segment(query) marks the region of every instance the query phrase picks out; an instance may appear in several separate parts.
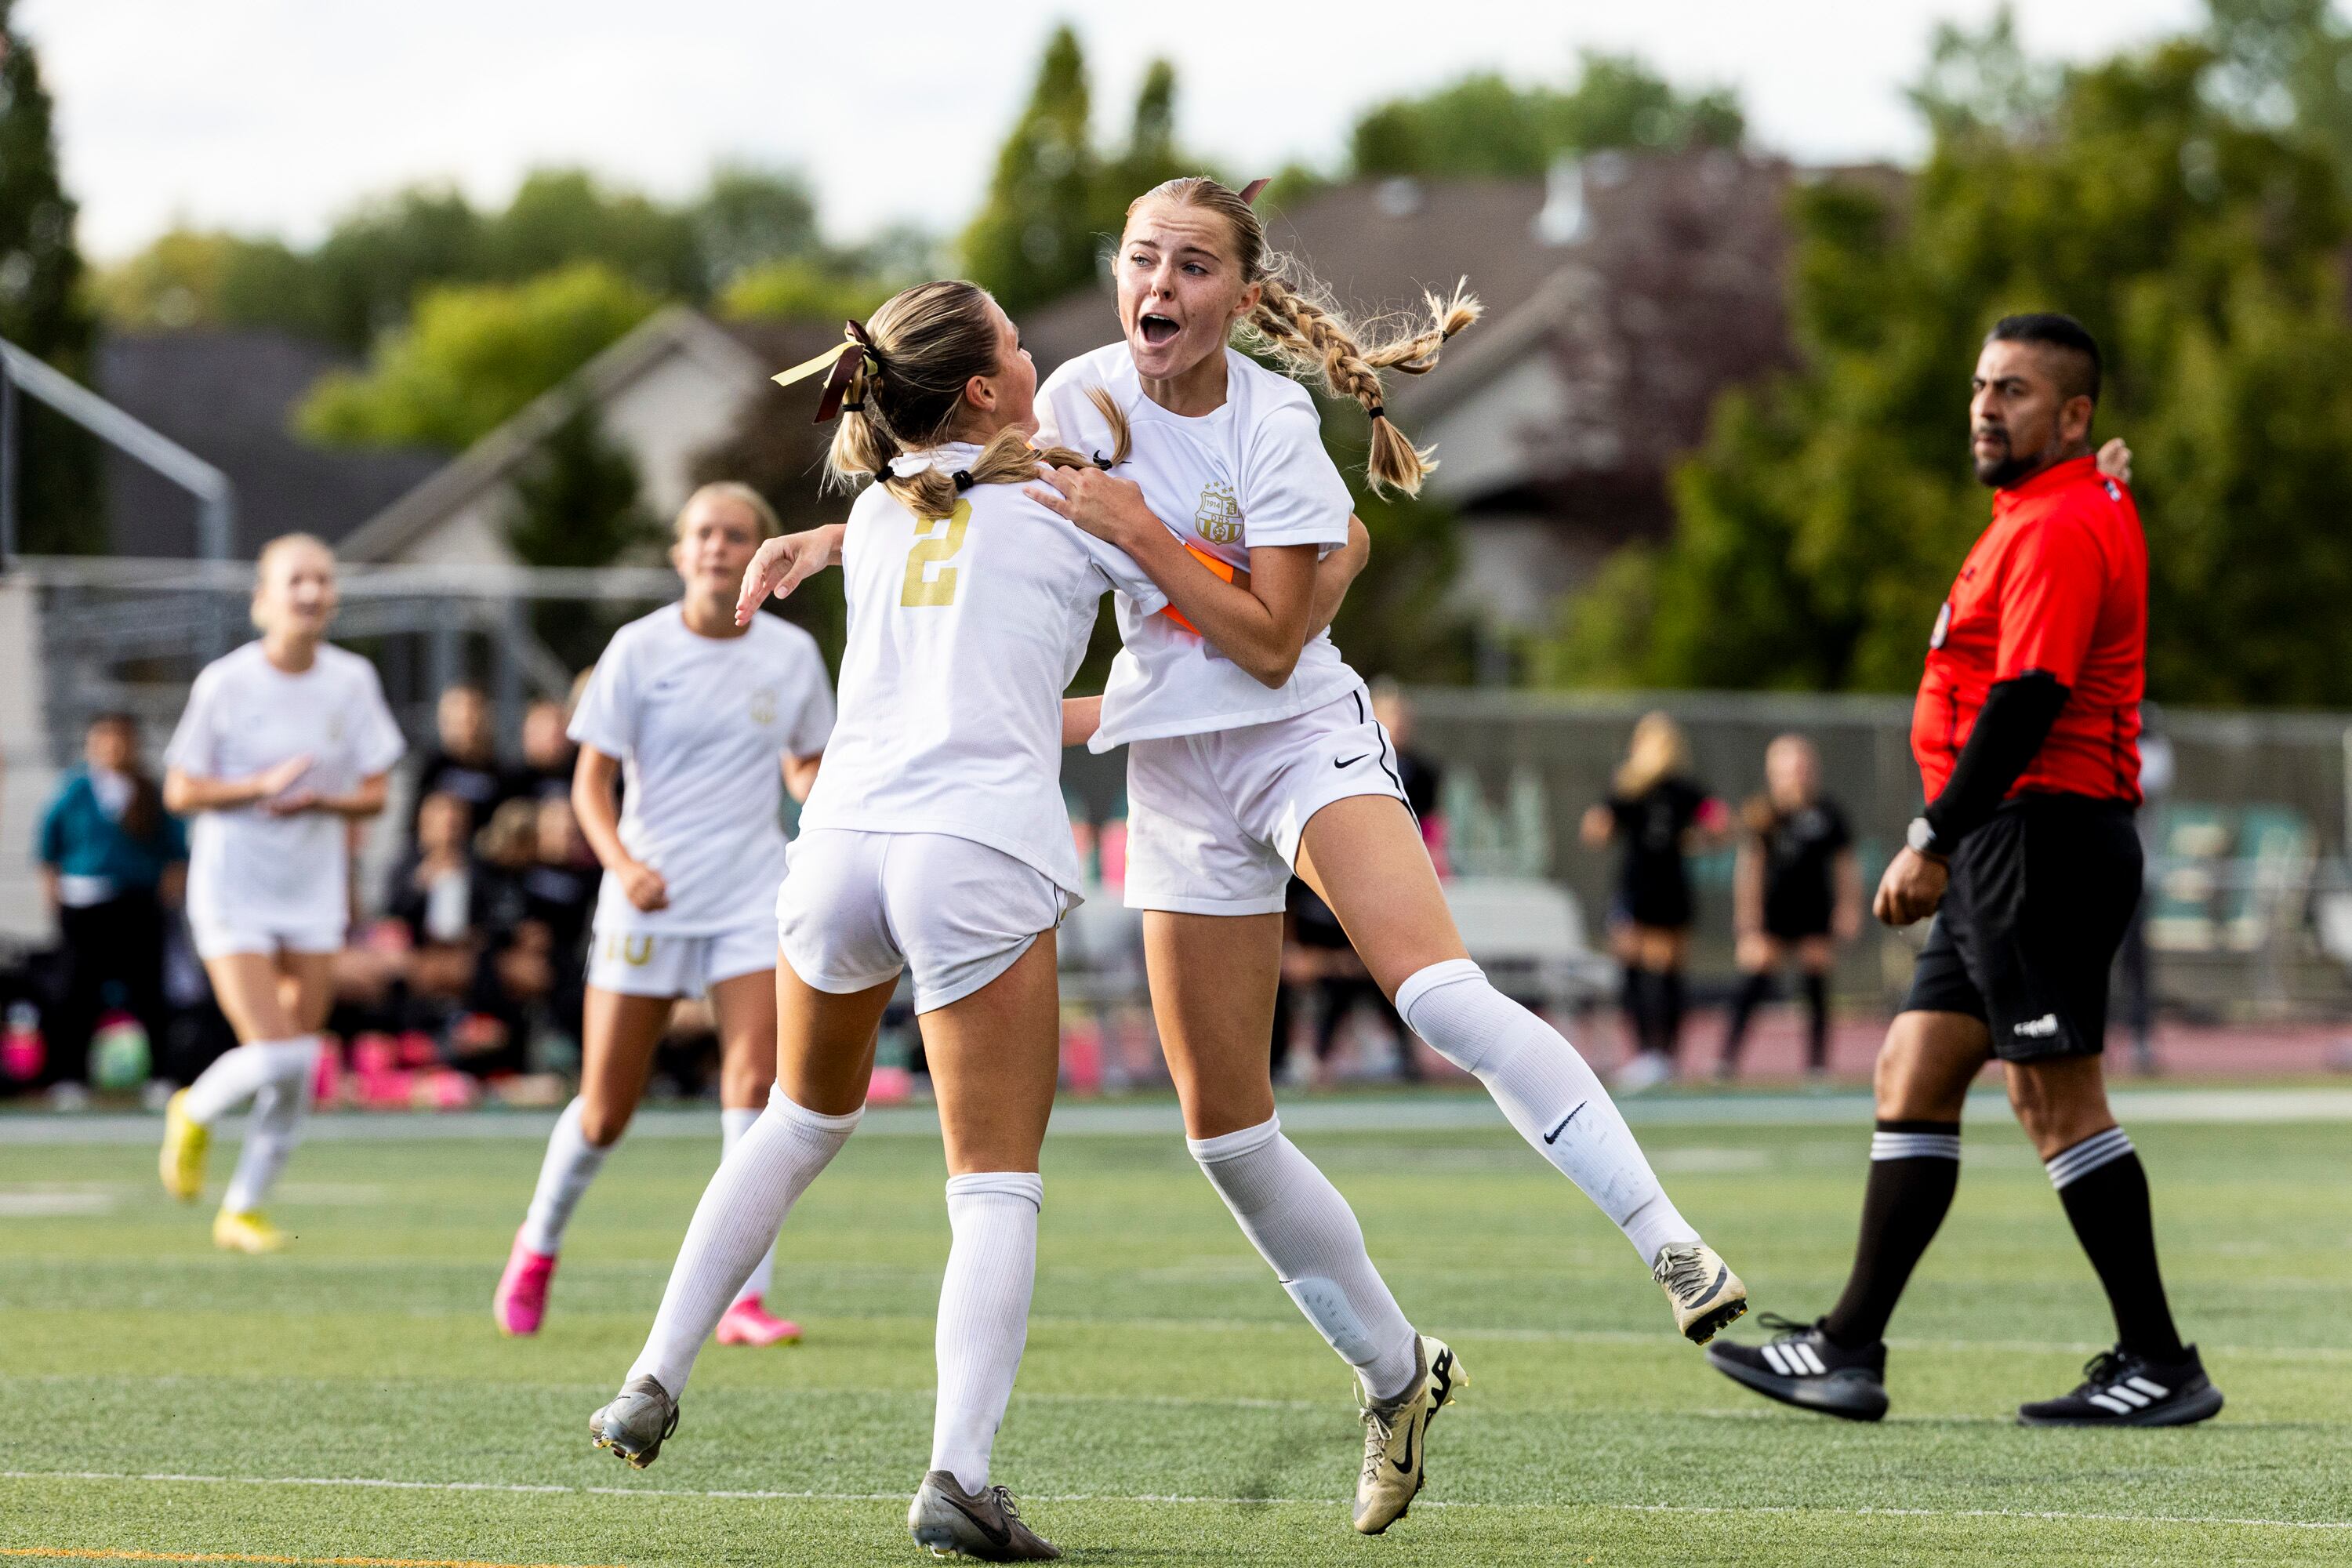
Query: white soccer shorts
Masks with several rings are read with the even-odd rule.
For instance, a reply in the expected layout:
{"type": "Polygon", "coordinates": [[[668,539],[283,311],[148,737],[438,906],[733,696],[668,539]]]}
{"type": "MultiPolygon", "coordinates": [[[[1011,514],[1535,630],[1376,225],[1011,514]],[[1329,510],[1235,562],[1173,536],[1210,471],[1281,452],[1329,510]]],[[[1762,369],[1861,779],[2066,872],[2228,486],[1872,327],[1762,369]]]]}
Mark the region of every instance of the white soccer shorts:
{"type": "Polygon", "coordinates": [[[911,969],[917,1014],[946,1006],[982,989],[1012,967],[1044,931],[1055,929],[1077,900],[1035,868],[989,846],[949,835],[819,829],[803,832],[789,848],[789,871],[777,899],[777,942],[794,973],[813,988],[837,995],[867,990],[911,969]]]}
{"type": "Polygon", "coordinates": [[[719,932],[698,934],[652,933],[598,924],[594,931],[585,984],[606,993],[650,997],[678,998],[703,995],[720,983],[747,974],[772,972],[777,962],[773,929],[763,916],[719,932]]]}
{"type": "Polygon", "coordinates": [[[259,920],[211,921],[191,915],[189,924],[193,944],[200,959],[210,960],[235,954],[274,955],[281,952],[316,955],[340,952],[346,943],[347,927],[341,921],[320,924],[288,923],[259,920]]]}
{"type": "Polygon", "coordinates": [[[1360,687],[1329,703],[1287,719],[1232,730],[1133,742],[1129,750],[1126,905],[1135,909],[1216,915],[1243,915],[1280,912],[1305,825],[1326,805],[1359,795],[1405,799],[1392,744],[1360,687]]]}

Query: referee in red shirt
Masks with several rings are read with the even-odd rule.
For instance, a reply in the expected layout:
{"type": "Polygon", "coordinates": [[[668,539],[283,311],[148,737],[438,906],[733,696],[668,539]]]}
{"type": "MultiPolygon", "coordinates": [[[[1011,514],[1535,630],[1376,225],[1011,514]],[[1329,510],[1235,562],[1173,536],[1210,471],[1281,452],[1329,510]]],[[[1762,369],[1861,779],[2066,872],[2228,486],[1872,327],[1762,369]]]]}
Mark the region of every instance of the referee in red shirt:
{"type": "Polygon", "coordinates": [[[1908,1277],[1946,1215],[1958,1183],[1961,1117],[1969,1085],[1990,1058],[2001,1061],[2011,1099],[2108,1295],[2119,1337],[2072,1394],[2020,1407],[2025,1425],[2148,1426],[2200,1422],[2221,1409],[2222,1396],[2174,1329],[2158,1269],[2145,1172],[2106,1100],[2101,1066],[2110,968],[2142,889],[2142,855],[2135,829],[2147,614],[2146,542],[2129,490],[2100,470],[2088,441],[2102,372],[2096,342],[2070,316],[2005,317],[1990,331],[1976,366],[1970,410],[1975,475],[1996,491],[1990,524],[1972,548],[1934,625],[1911,732],[1927,805],[1880,884],[1874,911],[1893,926],[1936,916],[1904,1007],[1892,1024],[1876,1064],[1876,1124],[1857,1253],[1843,1298],[1813,1324],[1766,1320],[1783,1335],[1765,1346],[1715,1345],[1709,1362],[1734,1380],[1780,1402],[1852,1419],[1876,1420],[1886,1411],[1884,1331],[1908,1277]]]}

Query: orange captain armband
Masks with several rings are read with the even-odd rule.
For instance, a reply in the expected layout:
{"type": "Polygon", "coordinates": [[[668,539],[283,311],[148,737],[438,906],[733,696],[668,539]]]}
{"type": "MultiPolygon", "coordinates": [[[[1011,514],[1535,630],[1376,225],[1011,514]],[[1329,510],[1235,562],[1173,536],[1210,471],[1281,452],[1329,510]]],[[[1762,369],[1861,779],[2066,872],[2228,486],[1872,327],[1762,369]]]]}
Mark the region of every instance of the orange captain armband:
{"type": "MultiPolygon", "coordinates": [[[[1239,573],[1237,568],[1187,541],[1180,541],[1188,552],[1222,580],[1229,584],[1234,582],[1239,573]]],[[[1160,612],[1195,637],[1202,636],[1198,629],[1171,602],[1160,612]]]]}

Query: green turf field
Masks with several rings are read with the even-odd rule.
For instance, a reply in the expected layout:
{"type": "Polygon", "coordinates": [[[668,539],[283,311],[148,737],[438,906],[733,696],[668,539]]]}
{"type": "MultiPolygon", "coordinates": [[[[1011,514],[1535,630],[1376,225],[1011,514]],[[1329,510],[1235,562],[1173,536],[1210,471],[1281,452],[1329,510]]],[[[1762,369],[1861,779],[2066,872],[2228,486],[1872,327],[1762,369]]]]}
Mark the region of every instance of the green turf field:
{"type": "MultiPolygon", "coordinates": [[[[2345,1184],[2352,1126],[2138,1126],[2179,1317],[2231,1401],[2219,1421],[2192,1430],[2104,1435],[2016,1429],[2015,1403],[2063,1390],[2107,1329],[2103,1303],[2042,1173],[2012,1126],[1977,1117],[1957,1208],[1895,1324],[1890,1421],[1861,1428],[1780,1411],[1722,1381],[1670,1332],[1660,1297],[1617,1234],[1506,1131],[1298,1136],[1350,1197],[1407,1312],[1460,1351],[1472,1384],[1434,1428],[1429,1490],[1388,1538],[1363,1541],[1346,1526],[1359,1439],[1346,1373],[1296,1314],[1173,1139],[1057,1134],[1049,1143],[1035,1321],[996,1468],[1074,1562],[1105,1563],[2352,1563],[2352,1208],[2345,1184]]],[[[642,1475],[589,1448],[583,1425],[633,1358],[718,1140],[644,1138],[623,1147],[580,1213],[544,1334],[530,1343],[498,1339],[486,1305],[540,1154],[527,1137],[315,1142],[297,1157],[275,1215],[300,1237],[287,1256],[254,1260],[212,1251],[203,1209],[179,1209],[154,1189],[152,1152],[131,1143],[27,1146],[0,1123],[0,1388],[6,1401],[0,1554],[24,1561],[202,1554],[633,1565],[914,1563],[903,1506],[928,1458],[931,1314],[946,1238],[936,1142],[908,1136],[856,1139],[787,1227],[777,1301],[810,1329],[801,1348],[707,1352],[671,1447],[642,1475]]],[[[1810,1317],[1835,1293],[1852,1238],[1867,1136],[1862,1126],[1643,1126],[1677,1199],[1748,1279],[1761,1307],[1810,1317]]]]}

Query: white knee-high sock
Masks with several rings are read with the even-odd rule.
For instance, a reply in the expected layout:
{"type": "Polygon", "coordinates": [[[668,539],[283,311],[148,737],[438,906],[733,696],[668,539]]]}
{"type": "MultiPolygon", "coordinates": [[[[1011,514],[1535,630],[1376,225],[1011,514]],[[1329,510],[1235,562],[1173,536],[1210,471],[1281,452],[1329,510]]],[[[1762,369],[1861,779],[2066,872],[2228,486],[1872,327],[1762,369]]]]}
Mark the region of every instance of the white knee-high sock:
{"type": "Polygon", "coordinates": [[[649,1336],[628,1376],[653,1375],[674,1399],[681,1396],[699,1350],[761,1255],[772,1246],[794,1201],[845,1143],[863,1110],[833,1117],[808,1110],[773,1089],[767,1109],[715,1173],[695,1212],[649,1336]]]}
{"type": "Polygon", "coordinates": [[[239,1160],[224,1195],[223,1209],[235,1215],[258,1209],[273,1187],[299,1141],[310,1103],[320,1043],[314,1036],[238,1048],[264,1052],[272,1074],[256,1089],[239,1160]]]}
{"type": "MultiPolygon", "coordinates": [[[[756,1108],[724,1108],[722,1111],[722,1161],[732,1153],[743,1136],[757,1123],[762,1112],[756,1108]]],[[[763,1299],[772,1286],[775,1250],[772,1245],[760,1259],[734,1300],[739,1301],[763,1299]]]]}
{"type": "Polygon", "coordinates": [[[559,1252],[572,1215],[611,1152],[611,1145],[600,1147],[589,1142],[582,1130],[583,1101],[576,1097],[563,1109],[551,1133],[538,1182],[522,1226],[522,1243],[530,1251],[551,1255],[559,1252]]]}
{"type": "Polygon", "coordinates": [[[313,1070],[319,1044],[316,1036],[301,1036],[277,1040],[256,1041],[234,1047],[211,1063],[189,1088],[183,1108],[190,1119],[205,1127],[257,1095],[264,1087],[298,1070],[313,1070]]]}
{"type": "Polygon", "coordinates": [[[1034,1285],[1038,1218],[1042,1205],[1042,1177],[1034,1173],[967,1173],[950,1178],[945,1187],[953,1238],[942,1285],[936,1332],[938,1390],[930,1468],[950,1470],[967,1493],[978,1493],[988,1484],[992,1447],[1011,1395],[1024,1348],[1034,1285]]]}
{"type": "Polygon", "coordinates": [[[1309,1160],[1282,1134],[1277,1116],[1257,1126],[1207,1140],[1187,1140],[1189,1149],[1262,1257],[1274,1268],[1284,1289],[1336,1352],[1358,1371],[1371,1398],[1392,1399],[1412,1381],[1417,1364],[1417,1337],[1369,1258],[1360,1225],[1345,1199],[1309,1160]]]}
{"type": "Polygon", "coordinates": [[[1414,973],[1399,988],[1395,1003],[1406,1024],[1449,1060],[1477,1076],[1528,1144],[1567,1176],[1623,1231],[1647,1267],[1668,1243],[1696,1241],[1698,1235],[1675,1208],[1603,1085],[1573,1046],[1535,1014],[1495,990],[1476,963],[1465,959],[1435,963],[1414,973]]]}

